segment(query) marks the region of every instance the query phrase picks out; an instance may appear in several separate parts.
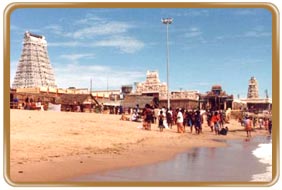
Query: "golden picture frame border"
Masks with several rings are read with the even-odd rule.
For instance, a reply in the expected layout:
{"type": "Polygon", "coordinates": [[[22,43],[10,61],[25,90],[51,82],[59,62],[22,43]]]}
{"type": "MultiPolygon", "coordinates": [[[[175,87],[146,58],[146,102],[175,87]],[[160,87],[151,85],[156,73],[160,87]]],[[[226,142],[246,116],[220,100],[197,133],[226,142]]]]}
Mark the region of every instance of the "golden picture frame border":
{"type": "Polygon", "coordinates": [[[279,117],[279,106],[280,102],[279,97],[279,48],[279,13],[278,9],[274,4],[268,3],[204,3],[199,3],[179,2],[175,3],[169,2],[154,2],[150,3],[132,2],[104,2],[78,3],[74,2],[72,3],[11,3],[5,8],[4,15],[4,34],[3,38],[4,46],[4,74],[3,78],[4,82],[4,149],[4,177],[7,183],[13,186],[30,186],[66,187],[70,186],[75,187],[87,187],[91,186],[102,187],[112,187],[116,186],[135,187],[139,186],[146,187],[212,187],[228,187],[232,186],[241,187],[261,187],[272,186],[277,182],[279,175],[279,131],[280,122],[279,117]],[[22,183],[12,182],[10,179],[10,109],[9,101],[10,83],[10,16],[14,10],[24,8],[259,8],[266,9],[271,12],[272,16],[272,99],[275,104],[272,104],[273,124],[274,125],[272,137],[272,182],[61,182],[39,183],[22,183]]]}

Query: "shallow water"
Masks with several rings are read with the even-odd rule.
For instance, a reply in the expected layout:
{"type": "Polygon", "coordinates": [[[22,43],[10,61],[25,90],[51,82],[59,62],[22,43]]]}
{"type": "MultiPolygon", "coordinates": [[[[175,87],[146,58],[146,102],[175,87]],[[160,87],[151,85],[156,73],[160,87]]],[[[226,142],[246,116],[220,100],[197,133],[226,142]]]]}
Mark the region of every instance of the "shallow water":
{"type": "Polygon", "coordinates": [[[232,140],[224,141],[229,145],[225,147],[211,148],[195,148],[188,152],[179,154],[170,160],[148,165],[136,167],[120,169],[116,170],[98,173],[92,175],[82,176],[71,181],[87,182],[104,181],[154,181],[191,182],[247,182],[255,179],[252,177],[256,174],[266,173],[268,165],[259,161],[259,159],[252,152],[258,148],[261,143],[267,144],[271,143],[271,139],[266,137],[256,137],[249,140],[232,140]]]}

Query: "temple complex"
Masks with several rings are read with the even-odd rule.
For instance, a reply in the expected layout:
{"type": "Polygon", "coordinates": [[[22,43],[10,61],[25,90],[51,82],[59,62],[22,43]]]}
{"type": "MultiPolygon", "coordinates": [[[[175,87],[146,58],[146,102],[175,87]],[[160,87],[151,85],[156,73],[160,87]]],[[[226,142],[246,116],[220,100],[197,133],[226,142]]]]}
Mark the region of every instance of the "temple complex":
{"type": "Polygon", "coordinates": [[[247,98],[245,99],[240,99],[241,102],[246,105],[247,110],[251,112],[259,112],[265,110],[271,111],[272,107],[272,99],[268,97],[268,95],[267,93],[265,98],[261,98],[259,95],[258,81],[257,81],[255,77],[251,77],[251,78],[249,81],[247,98]]]}
{"type": "MultiPolygon", "coordinates": [[[[142,95],[153,96],[159,100],[159,106],[162,107],[164,106],[167,107],[167,84],[165,83],[161,83],[159,77],[159,75],[157,71],[147,71],[146,77],[146,81],[145,82],[137,83],[136,85],[136,89],[135,93],[138,94],[142,95]]],[[[185,91],[179,90],[181,91],[175,91],[169,92],[171,107],[176,108],[176,107],[180,107],[188,109],[193,109],[197,107],[198,105],[198,101],[199,97],[198,95],[199,91],[191,91],[193,90],[188,91],[184,90],[185,91]]]]}
{"type": "Polygon", "coordinates": [[[52,67],[48,56],[47,47],[47,42],[44,36],[33,34],[29,32],[25,32],[24,37],[22,53],[18,64],[16,73],[13,84],[12,83],[12,88],[16,89],[17,88],[42,88],[40,87],[47,88],[56,88],[55,79],[52,67]]]}
{"type": "Polygon", "coordinates": [[[168,93],[167,83],[160,81],[158,71],[147,71],[145,81],[136,83],[136,88],[134,92],[132,85],[123,85],[120,89],[114,90],[94,91],[86,89],[80,89],[73,88],[61,89],[56,87],[54,73],[48,57],[47,46],[47,42],[44,36],[33,34],[29,32],[25,32],[24,37],[22,53],[18,64],[16,73],[10,94],[12,108],[19,107],[17,105],[23,105],[23,107],[35,100],[46,104],[51,102],[56,103],[57,98],[64,102],[66,98],[71,101],[82,102],[87,103],[86,98],[95,99],[95,104],[104,106],[119,107],[117,106],[131,107],[137,104],[141,106],[147,103],[155,107],[167,107],[168,94],[170,99],[171,108],[200,109],[221,110],[225,110],[229,108],[234,109],[239,109],[243,108],[253,112],[266,110],[271,111],[272,105],[272,99],[268,97],[266,89],[266,98],[260,98],[259,93],[258,82],[255,77],[251,77],[248,84],[248,91],[246,99],[233,100],[233,95],[229,95],[222,89],[221,85],[214,85],[209,92],[202,94],[198,91],[192,90],[187,90],[171,91],[168,93]],[[80,101],[75,101],[76,97],[80,101]]]}
{"type": "Polygon", "coordinates": [[[229,108],[232,108],[233,96],[234,95],[229,95],[224,91],[222,89],[221,85],[214,85],[213,87],[212,85],[211,91],[210,91],[205,94],[200,94],[199,105],[200,109],[221,110],[225,110],[229,108]]]}

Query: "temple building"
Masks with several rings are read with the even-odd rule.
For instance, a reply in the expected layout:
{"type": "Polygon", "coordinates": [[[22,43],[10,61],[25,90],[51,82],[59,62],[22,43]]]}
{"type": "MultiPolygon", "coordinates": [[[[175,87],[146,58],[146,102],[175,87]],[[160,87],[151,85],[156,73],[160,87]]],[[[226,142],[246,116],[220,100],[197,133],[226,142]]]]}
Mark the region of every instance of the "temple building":
{"type": "Polygon", "coordinates": [[[255,77],[251,77],[251,79],[249,81],[248,91],[247,98],[250,99],[255,98],[259,98],[258,87],[258,83],[255,77]]]}
{"type": "Polygon", "coordinates": [[[266,96],[265,98],[261,98],[259,95],[258,81],[257,81],[255,77],[251,77],[251,78],[249,81],[248,87],[248,91],[247,98],[245,99],[240,99],[241,102],[246,105],[247,110],[251,112],[260,112],[265,110],[270,111],[271,111],[272,107],[272,99],[268,97],[267,90],[266,91],[266,96]]]}
{"type": "Polygon", "coordinates": [[[159,79],[159,76],[157,71],[147,71],[146,77],[146,81],[145,82],[141,82],[136,84],[136,94],[138,94],[152,96],[159,97],[157,98],[161,99],[167,98],[167,87],[166,83],[161,83],[159,79]]]}
{"type": "MultiPolygon", "coordinates": [[[[157,103],[159,107],[167,107],[167,84],[165,83],[160,82],[159,75],[157,71],[147,71],[146,77],[146,81],[145,82],[137,83],[136,86],[135,96],[139,94],[139,95],[146,96],[152,96],[154,97],[153,101],[154,103],[154,107],[157,103]],[[155,102],[157,101],[158,103],[155,102]]],[[[179,90],[181,91],[175,91],[169,92],[170,103],[172,108],[175,108],[179,107],[187,109],[193,109],[197,108],[198,104],[199,96],[198,97],[199,92],[197,91],[189,91],[183,90],[185,91],[179,90]]]]}
{"type": "Polygon", "coordinates": [[[234,95],[229,95],[224,91],[222,89],[221,85],[214,85],[213,87],[212,85],[211,91],[210,91],[205,94],[200,94],[199,105],[200,109],[221,110],[225,110],[229,108],[232,108],[233,96],[234,95]]]}
{"type": "Polygon", "coordinates": [[[23,46],[22,53],[18,64],[17,69],[12,87],[13,89],[22,88],[56,88],[55,79],[54,73],[48,56],[47,47],[47,42],[44,36],[39,35],[31,33],[27,31],[24,35],[23,46]]]}

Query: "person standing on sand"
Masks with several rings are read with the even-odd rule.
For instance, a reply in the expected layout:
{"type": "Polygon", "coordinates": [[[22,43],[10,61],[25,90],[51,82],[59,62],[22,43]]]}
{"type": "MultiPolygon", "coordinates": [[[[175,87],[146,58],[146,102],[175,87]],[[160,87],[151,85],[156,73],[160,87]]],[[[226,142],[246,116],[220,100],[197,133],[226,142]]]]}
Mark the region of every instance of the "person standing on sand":
{"type": "Polygon", "coordinates": [[[158,127],[160,128],[160,132],[163,132],[164,126],[163,122],[164,118],[163,111],[160,111],[160,113],[158,117],[159,122],[158,127]]]}
{"type": "Polygon", "coordinates": [[[211,128],[211,132],[213,132],[213,127],[211,123],[212,115],[211,111],[209,110],[206,111],[207,115],[207,123],[210,128],[211,128]]]}
{"type": "Polygon", "coordinates": [[[270,136],[272,133],[272,120],[270,118],[268,124],[268,130],[270,136]]]}
{"type": "Polygon", "coordinates": [[[176,111],[178,112],[177,115],[177,132],[180,133],[184,133],[183,126],[183,122],[184,118],[183,120],[183,115],[180,108],[176,111]]]}
{"type": "Polygon", "coordinates": [[[192,115],[192,111],[186,111],[188,112],[187,115],[187,126],[191,128],[190,129],[191,135],[193,131],[193,124],[194,126],[192,115]]]}
{"type": "Polygon", "coordinates": [[[153,109],[154,117],[155,122],[153,123],[157,123],[158,117],[160,110],[159,108],[155,108],[153,109]]]}
{"type": "Polygon", "coordinates": [[[215,112],[213,116],[212,117],[211,122],[213,123],[215,134],[218,135],[219,133],[219,121],[220,119],[218,113],[219,112],[215,112]]]}
{"type": "Polygon", "coordinates": [[[263,121],[262,117],[261,119],[260,117],[258,123],[259,121],[259,128],[262,129],[263,121]]]}
{"type": "Polygon", "coordinates": [[[245,128],[247,135],[247,137],[251,137],[252,123],[252,119],[251,121],[250,117],[247,117],[245,123],[245,128]]]}
{"type": "Polygon", "coordinates": [[[172,115],[172,111],[170,109],[166,111],[166,117],[167,123],[169,128],[172,129],[173,121],[172,115]]]}
{"type": "Polygon", "coordinates": [[[153,114],[151,108],[149,104],[146,104],[143,113],[144,111],[144,121],[145,119],[144,126],[146,127],[143,127],[147,130],[151,130],[151,123],[153,119],[151,118],[153,118],[153,114]]]}
{"type": "Polygon", "coordinates": [[[268,130],[269,120],[266,118],[264,118],[264,124],[265,130],[268,130]]]}
{"type": "Polygon", "coordinates": [[[195,124],[196,134],[200,134],[202,129],[201,124],[202,126],[202,121],[200,112],[201,111],[197,110],[195,116],[195,124]]]}

